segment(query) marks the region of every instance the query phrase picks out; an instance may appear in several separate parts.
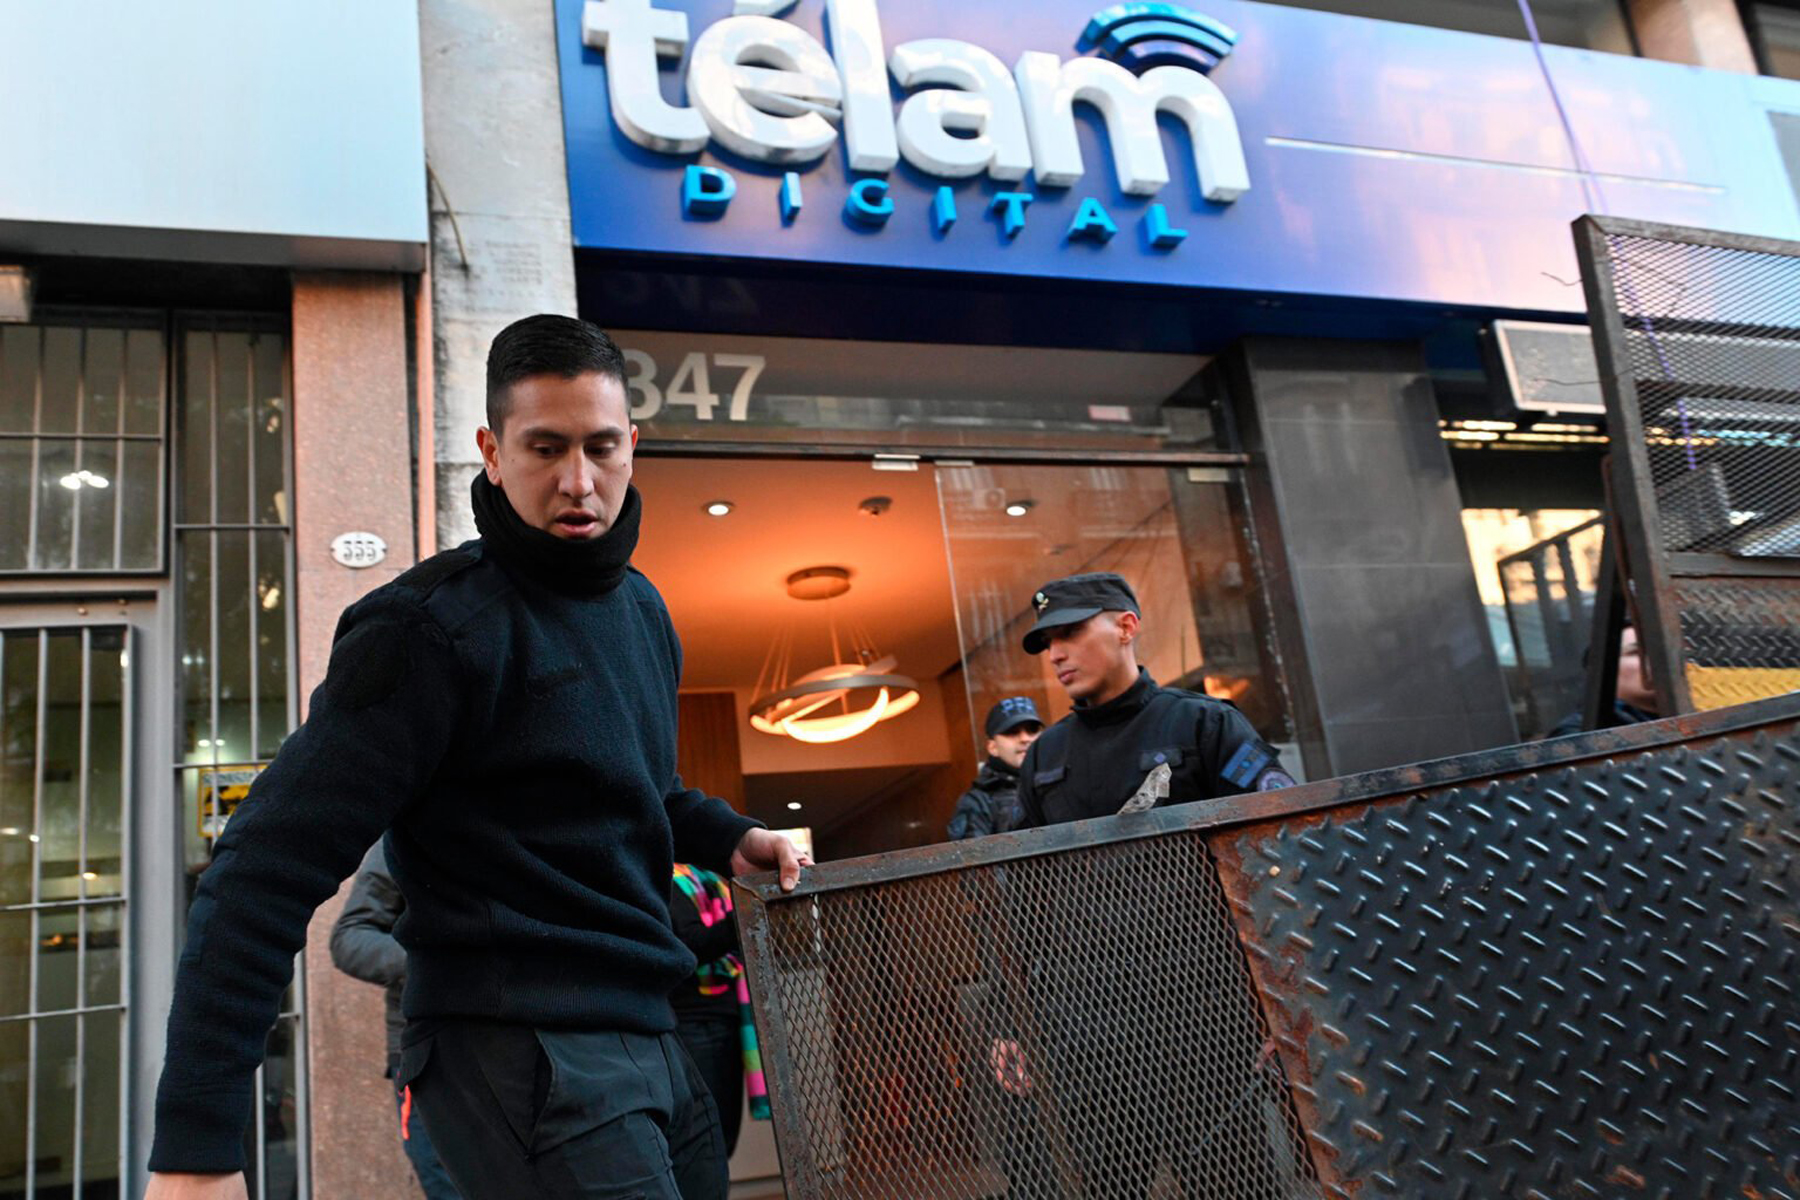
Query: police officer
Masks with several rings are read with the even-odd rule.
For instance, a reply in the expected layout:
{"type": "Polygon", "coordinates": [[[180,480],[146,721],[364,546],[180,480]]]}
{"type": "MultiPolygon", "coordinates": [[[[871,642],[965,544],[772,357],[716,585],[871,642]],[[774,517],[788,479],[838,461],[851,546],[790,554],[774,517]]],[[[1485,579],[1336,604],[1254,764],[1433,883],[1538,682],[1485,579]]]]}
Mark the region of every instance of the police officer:
{"type": "MultiPolygon", "coordinates": [[[[1266,1102],[1239,1104],[1237,1095],[1262,1096],[1238,1065],[1208,1054],[1200,1039],[1177,1039],[1153,1047],[1133,1044],[1129,1013],[1169,1004],[1170,964],[1131,950],[1098,897],[1121,888],[1179,889],[1178,878],[1138,877],[1130,858],[1104,854],[1087,863],[1081,905],[1058,912],[1059,953],[1033,973],[1028,989],[1043,1029],[1033,1058],[1018,1040],[1004,1036],[991,1046],[990,1067],[1004,1091],[1032,1095],[1040,1068],[1057,1095],[1085,1197],[1149,1195],[1159,1160],[1167,1163],[1182,1197],[1263,1194],[1279,1175],[1271,1159],[1236,1159],[1208,1147],[1256,1136],[1273,1119],[1266,1102]],[[1105,1003],[1097,1007],[1095,979],[1105,979],[1105,1003]]],[[[1024,758],[1020,791],[1023,827],[1035,827],[1294,784],[1277,756],[1233,705],[1198,693],[1159,686],[1135,659],[1141,611],[1130,585],[1116,573],[1078,574],[1046,584],[1031,600],[1037,618],[1023,639],[1026,652],[1043,656],[1075,704],[1072,712],[1040,735],[1024,758]]]]}
{"type": "Polygon", "coordinates": [[[1116,573],[1089,573],[1047,582],[1032,599],[1036,620],[1022,640],[1027,653],[1043,655],[1076,707],[1039,737],[1025,757],[1020,780],[1021,827],[1029,828],[1118,813],[1131,801],[1133,809],[1292,786],[1295,782],[1282,768],[1277,754],[1232,704],[1195,692],[1160,686],[1136,661],[1135,642],[1140,629],[1140,608],[1130,585],[1116,573]],[[1166,789],[1158,778],[1162,765],[1168,767],[1166,789]]]}
{"type": "Polygon", "coordinates": [[[950,840],[961,840],[1019,828],[1018,787],[1019,769],[1031,744],[1045,727],[1031,698],[1017,695],[1002,699],[991,707],[984,723],[987,757],[971,787],[959,798],[947,831],[950,840]]]}

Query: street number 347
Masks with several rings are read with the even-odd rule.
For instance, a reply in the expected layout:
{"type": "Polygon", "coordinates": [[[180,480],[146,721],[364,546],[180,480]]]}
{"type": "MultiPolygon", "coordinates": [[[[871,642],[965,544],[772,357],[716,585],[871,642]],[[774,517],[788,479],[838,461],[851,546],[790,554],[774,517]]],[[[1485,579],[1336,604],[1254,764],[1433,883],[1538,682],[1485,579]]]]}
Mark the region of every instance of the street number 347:
{"type": "Polygon", "coordinates": [[[691,352],[685,355],[665,385],[658,382],[658,364],[649,352],[633,349],[621,350],[628,368],[627,383],[631,421],[647,421],[678,407],[692,408],[694,419],[711,422],[722,398],[713,389],[712,372],[737,370],[738,374],[728,404],[726,419],[733,422],[746,421],[753,388],[767,362],[763,355],[691,352]]]}

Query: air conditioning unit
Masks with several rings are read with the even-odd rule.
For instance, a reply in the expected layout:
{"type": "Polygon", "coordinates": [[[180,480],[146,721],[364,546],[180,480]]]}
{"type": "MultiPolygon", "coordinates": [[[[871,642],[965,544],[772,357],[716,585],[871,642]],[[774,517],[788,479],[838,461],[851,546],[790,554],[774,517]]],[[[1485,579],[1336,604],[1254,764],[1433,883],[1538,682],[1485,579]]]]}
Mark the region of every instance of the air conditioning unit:
{"type": "Polygon", "coordinates": [[[1497,319],[1491,327],[1504,372],[1507,388],[1516,409],[1529,412],[1605,415],[1605,407],[1596,355],[1587,326],[1497,319]]]}

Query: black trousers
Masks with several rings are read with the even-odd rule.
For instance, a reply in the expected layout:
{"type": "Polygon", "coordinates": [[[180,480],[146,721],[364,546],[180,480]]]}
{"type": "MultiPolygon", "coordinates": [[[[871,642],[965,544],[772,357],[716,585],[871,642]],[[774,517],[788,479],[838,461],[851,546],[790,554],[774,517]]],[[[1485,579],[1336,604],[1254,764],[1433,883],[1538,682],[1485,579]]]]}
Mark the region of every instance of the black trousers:
{"type": "Polygon", "coordinates": [[[723,1200],[728,1191],[726,1158],[714,1102],[677,1039],[671,1034],[544,1030],[515,1025],[461,1020],[414,1023],[406,1033],[398,1082],[413,1089],[414,1119],[423,1119],[445,1168],[465,1200],[723,1200]]]}
{"type": "Polygon", "coordinates": [[[678,1013],[677,1034],[712,1096],[719,1115],[725,1152],[728,1158],[736,1149],[744,1106],[744,1055],[740,1019],[734,1011],[721,1016],[678,1013]]]}

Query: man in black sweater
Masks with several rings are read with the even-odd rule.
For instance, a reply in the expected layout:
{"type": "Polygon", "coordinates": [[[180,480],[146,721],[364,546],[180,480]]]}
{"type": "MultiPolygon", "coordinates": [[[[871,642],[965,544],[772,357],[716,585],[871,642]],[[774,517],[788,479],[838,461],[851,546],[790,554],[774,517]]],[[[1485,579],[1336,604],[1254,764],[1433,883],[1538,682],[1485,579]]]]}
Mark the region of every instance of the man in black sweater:
{"type": "Polygon", "coordinates": [[[660,595],[628,562],[638,535],[640,500],[630,481],[637,430],[629,424],[621,352],[597,327],[565,317],[531,316],[498,334],[488,357],[488,427],[478,435],[486,469],[471,484],[479,539],[430,559],[347,609],[306,723],[290,737],[220,838],[189,915],[158,1094],[150,1199],[245,1197],[243,1145],[254,1074],[311,916],[381,833],[408,909],[394,932],[408,954],[400,1076],[459,1190],[471,1200],[561,1197],[725,1195],[725,1167],[713,1105],[674,1036],[668,993],[696,964],[670,927],[667,892],[675,858],[729,873],[775,868],[790,888],[806,860],[784,839],[679,781],[675,769],[680,647],[660,595]]]}

